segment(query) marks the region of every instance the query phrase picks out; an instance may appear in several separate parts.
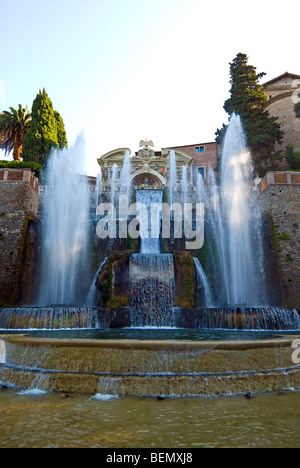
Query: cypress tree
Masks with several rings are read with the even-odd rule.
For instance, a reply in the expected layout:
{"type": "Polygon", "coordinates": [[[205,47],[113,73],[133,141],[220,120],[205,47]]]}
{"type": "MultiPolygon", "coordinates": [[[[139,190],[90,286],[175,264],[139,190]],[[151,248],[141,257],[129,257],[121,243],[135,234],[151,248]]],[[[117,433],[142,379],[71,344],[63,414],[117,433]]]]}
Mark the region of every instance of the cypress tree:
{"type": "Polygon", "coordinates": [[[62,118],[60,114],[56,111],[54,111],[54,115],[56,120],[57,126],[57,137],[59,149],[62,149],[67,148],[67,138],[64,123],[62,118]]]}
{"type": "MultiPolygon", "coordinates": [[[[246,54],[239,53],[230,65],[230,81],[231,87],[229,99],[225,101],[224,108],[230,116],[234,112],[240,115],[244,128],[254,164],[257,172],[262,175],[270,168],[275,168],[274,163],[278,158],[282,157],[282,153],[275,153],[275,145],[282,142],[284,133],[282,130],[277,117],[271,117],[268,111],[264,110],[264,106],[268,99],[263,86],[259,84],[260,79],[265,76],[265,72],[259,73],[256,72],[256,67],[248,64],[248,58],[246,54]]],[[[216,133],[216,140],[220,145],[227,127],[223,125],[222,129],[218,129],[216,133]]]]}
{"type": "Polygon", "coordinates": [[[53,105],[44,88],[42,91],[40,90],[33,102],[31,116],[31,123],[29,131],[24,139],[22,155],[24,161],[33,161],[45,166],[51,150],[55,148],[62,148],[67,146],[67,141],[63,121],[59,113],[53,109],[53,105]]]}

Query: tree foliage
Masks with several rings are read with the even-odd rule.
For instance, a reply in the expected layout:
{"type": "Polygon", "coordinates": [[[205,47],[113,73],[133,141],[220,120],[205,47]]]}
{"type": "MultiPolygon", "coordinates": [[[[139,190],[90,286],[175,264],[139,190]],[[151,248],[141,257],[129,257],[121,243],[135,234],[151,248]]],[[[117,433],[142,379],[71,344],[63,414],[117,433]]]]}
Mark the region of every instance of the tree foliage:
{"type": "Polygon", "coordinates": [[[10,111],[3,111],[0,115],[0,148],[5,151],[6,156],[13,150],[13,157],[15,161],[20,161],[21,157],[23,141],[30,128],[31,119],[31,115],[28,111],[28,107],[24,108],[19,103],[19,107],[17,110],[10,106],[10,111]]]}
{"type": "MultiPolygon", "coordinates": [[[[296,117],[300,119],[300,99],[299,102],[295,104],[294,109],[296,116],[296,117]]],[[[300,92],[298,95],[299,99],[300,97],[300,92]]]]}
{"type": "MultiPolygon", "coordinates": [[[[262,175],[268,168],[274,167],[274,163],[278,158],[283,156],[279,153],[275,153],[275,145],[282,142],[284,133],[282,130],[277,117],[271,117],[268,111],[263,109],[268,99],[263,87],[259,82],[262,77],[265,76],[265,72],[259,73],[256,72],[256,67],[248,64],[248,56],[239,52],[230,65],[230,81],[231,87],[230,94],[230,98],[225,101],[224,106],[225,111],[230,115],[234,112],[240,115],[246,135],[248,144],[252,157],[256,171],[262,175]]],[[[223,124],[222,128],[217,130],[216,135],[216,141],[221,144],[227,127],[223,124]]]]}
{"type": "Polygon", "coordinates": [[[292,170],[300,170],[300,151],[294,151],[294,149],[293,145],[288,145],[286,148],[286,155],[289,165],[292,170]]]}
{"type": "Polygon", "coordinates": [[[67,148],[67,138],[64,123],[62,118],[60,114],[56,111],[54,111],[54,115],[56,120],[57,128],[57,137],[59,149],[67,148]]]}
{"type": "Polygon", "coordinates": [[[24,161],[33,161],[45,166],[51,150],[55,148],[62,148],[67,146],[67,139],[63,121],[59,113],[53,109],[53,105],[44,88],[42,91],[40,90],[33,102],[31,115],[32,119],[30,129],[24,140],[22,156],[24,161]]]}

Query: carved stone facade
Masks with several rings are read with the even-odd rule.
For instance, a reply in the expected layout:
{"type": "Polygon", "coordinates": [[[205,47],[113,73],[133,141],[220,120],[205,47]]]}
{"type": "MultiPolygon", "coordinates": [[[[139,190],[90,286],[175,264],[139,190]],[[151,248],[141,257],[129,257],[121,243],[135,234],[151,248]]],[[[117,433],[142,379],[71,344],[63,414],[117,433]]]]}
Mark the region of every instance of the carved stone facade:
{"type": "MultiPolygon", "coordinates": [[[[120,179],[126,153],[130,154],[130,167],[131,165],[129,180],[125,181],[134,188],[165,188],[168,184],[168,176],[170,156],[171,149],[163,149],[160,151],[154,151],[149,145],[150,142],[142,142],[144,146],[138,151],[132,154],[130,148],[122,148],[114,150],[101,156],[98,160],[99,165],[101,169],[102,179],[102,190],[110,190],[113,171],[113,167],[117,165],[117,182],[120,179]]],[[[189,183],[193,186],[194,178],[194,173],[193,169],[194,163],[194,159],[190,156],[182,151],[175,149],[176,162],[178,177],[180,178],[183,166],[187,166],[189,183]]]]}
{"type": "Polygon", "coordinates": [[[264,84],[266,93],[268,97],[268,101],[265,106],[265,109],[268,110],[271,116],[278,117],[283,129],[285,133],[283,142],[281,145],[277,145],[276,150],[285,150],[287,145],[293,145],[296,151],[300,151],[300,119],[296,117],[294,110],[294,106],[297,99],[299,100],[298,95],[300,91],[300,76],[286,72],[286,73],[269,81],[264,84]]]}

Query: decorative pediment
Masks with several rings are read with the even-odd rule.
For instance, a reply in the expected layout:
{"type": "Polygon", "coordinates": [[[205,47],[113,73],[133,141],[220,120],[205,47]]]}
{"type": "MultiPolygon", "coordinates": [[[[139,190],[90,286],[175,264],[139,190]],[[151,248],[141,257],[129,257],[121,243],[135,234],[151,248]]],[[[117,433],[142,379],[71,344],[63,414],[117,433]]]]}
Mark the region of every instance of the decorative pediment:
{"type": "Polygon", "coordinates": [[[118,166],[118,173],[120,175],[126,154],[130,155],[130,176],[128,182],[137,187],[146,186],[157,187],[163,187],[167,185],[167,179],[169,167],[170,155],[171,151],[175,151],[176,163],[180,175],[182,166],[186,166],[189,168],[190,180],[194,163],[193,158],[187,154],[179,150],[173,150],[166,148],[160,151],[155,151],[153,148],[154,145],[152,140],[140,140],[140,149],[136,153],[132,154],[129,148],[119,148],[111,151],[101,156],[98,160],[98,162],[102,170],[103,183],[109,186],[112,176],[114,164],[118,166]]]}
{"type": "Polygon", "coordinates": [[[126,153],[127,151],[130,155],[132,151],[128,148],[120,148],[111,151],[101,156],[98,160],[98,164],[102,167],[112,166],[113,164],[117,164],[118,166],[122,166],[126,153]]]}

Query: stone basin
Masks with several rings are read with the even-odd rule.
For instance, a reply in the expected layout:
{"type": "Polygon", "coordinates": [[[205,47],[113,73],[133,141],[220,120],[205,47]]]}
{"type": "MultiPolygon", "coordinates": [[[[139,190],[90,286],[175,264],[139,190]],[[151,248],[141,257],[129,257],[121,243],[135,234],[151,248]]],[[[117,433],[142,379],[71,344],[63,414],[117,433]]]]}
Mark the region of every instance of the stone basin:
{"type": "Polygon", "coordinates": [[[151,340],[116,340],[40,338],[30,337],[20,334],[8,335],[2,334],[0,338],[2,345],[2,354],[5,358],[0,365],[0,381],[9,384],[24,388],[34,388],[39,382],[44,390],[72,393],[94,394],[103,393],[121,396],[204,396],[276,391],[286,388],[294,388],[300,386],[300,367],[292,362],[293,341],[299,337],[293,335],[265,340],[205,341],[151,340]]]}

